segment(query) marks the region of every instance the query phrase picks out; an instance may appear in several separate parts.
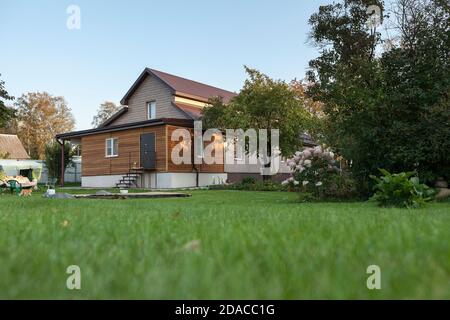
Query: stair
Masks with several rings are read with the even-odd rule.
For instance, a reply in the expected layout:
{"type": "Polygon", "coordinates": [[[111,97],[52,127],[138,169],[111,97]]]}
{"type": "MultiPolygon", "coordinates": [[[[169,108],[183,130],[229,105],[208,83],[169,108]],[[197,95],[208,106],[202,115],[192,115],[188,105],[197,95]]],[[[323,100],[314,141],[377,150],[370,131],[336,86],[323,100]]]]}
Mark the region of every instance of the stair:
{"type": "Polygon", "coordinates": [[[121,181],[120,179],[118,183],[116,183],[116,187],[121,188],[125,188],[127,189],[133,187],[138,187],[137,184],[137,180],[144,172],[143,168],[130,168],[128,173],[122,176],[121,181]]]}

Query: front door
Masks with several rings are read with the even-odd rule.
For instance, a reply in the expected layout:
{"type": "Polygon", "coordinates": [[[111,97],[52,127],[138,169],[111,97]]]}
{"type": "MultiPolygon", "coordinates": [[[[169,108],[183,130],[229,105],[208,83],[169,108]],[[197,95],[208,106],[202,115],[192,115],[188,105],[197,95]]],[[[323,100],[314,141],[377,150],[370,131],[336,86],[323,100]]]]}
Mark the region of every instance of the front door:
{"type": "Polygon", "coordinates": [[[141,162],[143,169],[156,169],[156,163],[155,140],[155,133],[146,133],[141,135],[141,140],[140,144],[141,148],[141,162]]]}

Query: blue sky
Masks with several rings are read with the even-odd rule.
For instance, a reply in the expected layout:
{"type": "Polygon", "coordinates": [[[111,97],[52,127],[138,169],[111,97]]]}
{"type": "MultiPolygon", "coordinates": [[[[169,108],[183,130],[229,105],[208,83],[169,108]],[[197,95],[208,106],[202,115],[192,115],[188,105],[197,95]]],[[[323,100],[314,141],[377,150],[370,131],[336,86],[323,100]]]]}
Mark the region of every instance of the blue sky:
{"type": "Polygon", "coordinates": [[[230,0],[114,1],[94,0],[50,1],[0,0],[0,37],[2,45],[0,52],[0,72],[10,94],[17,96],[30,91],[46,91],[52,94],[65,97],[75,116],[77,129],[88,129],[99,104],[106,100],[118,102],[146,66],[233,91],[239,90],[245,78],[243,65],[254,67],[274,78],[288,80],[304,77],[309,60],[318,55],[317,50],[307,43],[308,18],[322,4],[329,4],[332,0],[285,1],[245,0],[230,0]],[[78,5],[81,11],[81,29],[69,30],[65,24],[70,14],[66,12],[68,5],[78,5]]]}

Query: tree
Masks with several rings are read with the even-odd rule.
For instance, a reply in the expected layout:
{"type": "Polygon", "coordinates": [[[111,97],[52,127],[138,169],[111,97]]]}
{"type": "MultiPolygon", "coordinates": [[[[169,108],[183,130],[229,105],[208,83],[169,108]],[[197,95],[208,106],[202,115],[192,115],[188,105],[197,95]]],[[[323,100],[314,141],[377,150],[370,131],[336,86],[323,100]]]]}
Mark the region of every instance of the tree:
{"type": "Polygon", "coordinates": [[[0,159],[8,159],[10,158],[10,154],[7,152],[0,152],[0,159]]]}
{"type": "Polygon", "coordinates": [[[221,99],[215,99],[210,102],[211,106],[203,109],[203,126],[209,128],[230,129],[266,129],[270,132],[273,129],[280,129],[280,149],[282,156],[290,156],[301,147],[302,143],[300,135],[307,130],[311,116],[304,107],[304,101],[300,99],[295,90],[286,82],[279,80],[274,80],[257,70],[245,67],[248,77],[238,95],[225,105],[221,99]]]}
{"type": "MultiPolygon", "coordinates": [[[[319,9],[310,19],[312,40],[320,50],[320,56],[310,62],[309,80],[314,84],[307,91],[314,99],[323,103],[326,123],[325,130],[325,141],[338,149],[339,153],[352,161],[351,170],[360,183],[360,190],[369,193],[369,174],[377,174],[379,168],[384,168],[392,172],[417,170],[421,177],[431,180],[438,175],[450,172],[448,161],[449,143],[442,143],[440,148],[436,147],[436,141],[450,141],[448,122],[449,65],[448,4],[439,0],[398,0],[390,15],[381,17],[395,23],[398,41],[391,42],[389,48],[381,49],[382,39],[378,30],[366,24],[370,16],[366,9],[374,1],[346,0],[319,9]]],[[[383,10],[383,2],[378,2],[379,7],[383,10]]]]}
{"type": "Polygon", "coordinates": [[[0,128],[1,128],[5,127],[14,116],[14,109],[10,108],[5,105],[4,100],[12,100],[15,98],[11,96],[10,96],[6,90],[4,86],[5,82],[1,80],[0,81],[0,128]]]}
{"type": "MultiPolygon", "coordinates": [[[[56,183],[61,183],[61,146],[57,141],[52,141],[45,146],[45,161],[48,172],[49,177],[56,180],[56,183]]],[[[69,142],[64,143],[64,170],[71,164],[73,155],[74,155],[74,151],[69,142]]]]}
{"type": "Polygon", "coordinates": [[[398,0],[393,10],[394,23],[399,34],[399,41],[393,49],[383,53],[380,62],[383,77],[384,91],[383,112],[387,120],[384,127],[393,142],[384,152],[391,170],[402,171],[417,170],[421,178],[427,181],[432,181],[440,175],[450,179],[450,159],[448,155],[450,151],[450,110],[449,105],[450,83],[450,8],[447,2],[436,0],[398,0]]]}
{"type": "Polygon", "coordinates": [[[43,159],[45,155],[45,146],[53,140],[56,134],[74,130],[75,121],[70,109],[63,97],[55,97],[45,92],[37,92],[35,93],[27,93],[18,98],[16,104],[16,110],[17,116],[15,126],[19,137],[30,156],[37,159],[43,159]]]}
{"type": "Polygon", "coordinates": [[[104,101],[106,102],[102,103],[97,111],[97,115],[95,115],[92,122],[92,126],[94,127],[98,127],[107,120],[113,115],[121,109],[121,107],[116,105],[115,103],[108,101],[104,101]]]}

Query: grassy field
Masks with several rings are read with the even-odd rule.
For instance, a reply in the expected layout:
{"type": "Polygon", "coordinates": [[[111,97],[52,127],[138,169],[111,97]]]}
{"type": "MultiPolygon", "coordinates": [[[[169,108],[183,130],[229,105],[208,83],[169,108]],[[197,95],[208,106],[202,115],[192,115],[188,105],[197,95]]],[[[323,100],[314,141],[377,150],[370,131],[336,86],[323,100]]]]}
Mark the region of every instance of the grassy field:
{"type": "Polygon", "coordinates": [[[88,298],[201,299],[306,299],[329,298],[335,299],[428,298],[450,298],[450,203],[434,203],[426,208],[412,211],[405,209],[381,209],[370,203],[328,203],[306,204],[296,203],[296,194],[272,192],[194,191],[191,198],[123,200],[57,200],[45,199],[37,194],[29,198],[0,195],[0,298],[53,298],[83,299],[88,298]],[[382,290],[368,290],[366,286],[366,267],[373,264],[381,266],[382,290]],[[81,269],[81,290],[67,290],[66,285],[66,267],[77,264],[81,269]]]}

